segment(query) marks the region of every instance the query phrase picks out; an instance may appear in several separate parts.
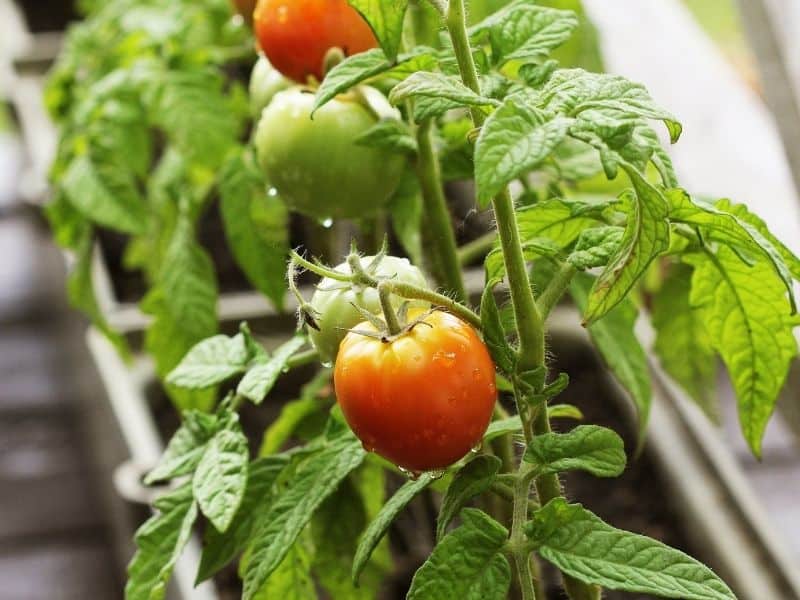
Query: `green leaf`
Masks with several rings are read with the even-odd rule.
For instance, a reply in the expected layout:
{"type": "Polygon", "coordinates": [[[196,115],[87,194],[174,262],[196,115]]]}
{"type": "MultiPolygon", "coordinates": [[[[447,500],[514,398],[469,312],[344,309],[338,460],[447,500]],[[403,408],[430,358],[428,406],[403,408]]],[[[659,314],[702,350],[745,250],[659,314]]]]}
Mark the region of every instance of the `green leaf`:
{"type": "MultiPolygon", "coordinates": [[[[499,437],[510,434],[522,434],[522,424],[519,415],[493,421],[491,422],[484,435],[483,442],[485,444],[499,437]]],[[[547,407],[549,418],[565,418],[577,420],[583,420],[583,413],[577,407],[566,404],[554,404],[547,407]]]]}
{"type": "Polygon", "coordinates": [[[114,166],[97,164],[87,155],[73,159],[61,181],[66,197],[75,208],[88,218],[101,225],[120,232],[135,234],[140,234],[146,231],[148,218],[145,203],[138,191],[132,175],[114,166]]]}
{"type": "Polygon", "coordinates": [[[202,512],[219,532],[223,533],[227,531],[242,501],[247,483],[248,473],[249,451],[247,439],[238,425],[234,428],[222,430],[213,437],[207,446],[193,476],[193,493],[202,512]]]}
{"type": "Polygon", "coordinates": [[[356,144],[378,148],[400,153],[404,153],[414,155],[417,151],[417,143],[408,125],[398,119],[383,119],[361,134],[355,140],[356,144]]]}
{"type": "Polygon", "coordinates": [[[541,237],[549,238],[563,249],[573,243],[584,229],[597,225],[602,217],[602,211],[618,201],[604,197],[596,199],[581,199],[573,200],[561,199],[545,200],[517,211],[519,232],[523,243],[541,237]]]}
{"type": "MultiPolygon", "coordinates": [[[[783,257],[784,255],[797,265],[797,259],[784,248],[785,252],[781,253],[761,231],[768,231],[761,221],[761,227],[757,224],[753,225],[711,205],[695,203],[684,190],[674,189],[667,192],[666,196],[670,203],[670,221],[687,224],[700,230],[703,239],[707,241],[718,241],[745,250],[756,252],[771,262],[776,272],[781,278],[789,295],[792,311],[796,311],[792,275],[783,257]]],[[[739,212],[747,217],[748,213],[739,209],[739,212]]],[[[731,206],[726,200],[721,206],[731,206]]]]}
{"type": "Polygon", "coordinates": [[[624,471],[626,460],[623,441],[613,430],[593,425],[579,426],[567,433],[549,433],[536,436],[526,449],[523,459],[536,465],[536,473],[547,474],[573,470],[581,470],[586,471],[598,477],[617,477],[624,471]]]}
{"type": "Polygon", "coordinates": [[[715,352],[701,312],[694,309],[690,303],[692,269],[686,265],[673,265],[653,299],[651,319],[656,332],[655,349],[664,370],[678,382],[706,413],[715,420],[718,416],[714,396],[717,367],[715,352]]]}
{"type": "Polygon", "coordinates": [[[408,4],[408,0],[348,0],[349,4],[355,8],[365,19],[373,31],[387,57],[393,61],[396,57],[402,41],[402,36],[405,14],[408,4]]]}
{"type": "Polygon", "coordinates": [[[553,419],[557,418],[564,419],[583,420],[584,416],[580,409],[575,406],[567,404],[552,404],[548,406],[548,414],[549,418],[553,419]]]}
{"type": "Polygon", "coordinates": [[[735,600],[734,594],[709,568],[682,552],[650,538],[613,528],[578,504],[568,504],[562,497],[553,500],[535,513],[529,534],[539,554],[563,572],[585,583],[597,584],[605,588],[689,600],[735,600]]]}
{"type": "Polygon", "coordinates": [[[157,465],[146,477],[144,481],[148,485],[193,472],[202,457],[206,444],[214,435],[217,429],[218,421],[216,416],[193,410],[184,412],[181,425],[169,442],[157,465]]]}
{"type": "Polygon", "coordinates": [[[510,567],[502,551],[508,537],[508,530],[480,510],[466,508],[461,513],[462,525],[449,534],[437,545],[429,558],[416,573],[407,596],[407,600],[450,600],[454,598],[462,598],[466,600],[501,600],[506,599],[511,579],[510,567]]]}
{"type": "MultiPolygon", "coordinates": [[[[629,299],[625,299],[601,319],[588,327],[590,335],[595,345],[614,375],[631,396],[637,408],[640,435],[644,433],[648,420],[652,398],[652,385],[646,355],[634,332],[634,327],[637,317],[637,309],[629,299]]],[[[573,298],[585,317],[589,291],[598,285],[589,274],[579,274],[571,282],[570,291],[573,298]]]]}
{"type": "Polygon", "coordinates": [[[512,60],[536,60],[544,58],[548,53],[568,40],[579,23],[576,15],[572,11],[558,10],[535,5],[524,0],[512,3],[483,20],[469,30],[470,37],[476,42],[488,37],[492,50],[492,58],[495,63],[502,63],[512,60]]]}
{"type": "Polygon", "coordinates": [[[361,464],[366,454],[358,440],[349,432],[331,441],[320,451],[314,454],[301,464],[285,489],[259,522],[251,546],[251,555],[245,572],[243,600],[251,600],[283,559],[294,541],[320,505],[338,486],[347,475],[361,464]]]}
{"type": "Polygon", "coordinates": [[[151,77],[151,86],[148,103],[152,120],[164,130],[170,140],[189,161],[216,169],[221,165],[226,155],[235,145],[242,125],[223,90],[224,79],[213,69],[182,69],[154,73],[151,77]]]}
{"type": "Polygon", "coordinates": [[[444,536],[448,526],[466,504],[473,498],[481,494],[488,489],[494,480],[502,465],[502,461],[494,455],[479,455],[470,461],[455,474],[443,498],[437,522],[436,537],[440,541],[444,536]]]}
{"type": "Polygon", "coordinates": [[[280,375],[286,367],[288,361],[306,342],[305,336],[297,335],[277,349],[271,357],[262,360],[249,368],[237,387],[237,393],[256,404],[260,404],[272,388],[280,375]]]}
{"type": "Polygon", "coordinates": [[[464,85],[458,77],[432,72],[417,72],[395,86],[389,94],[390,103],[397,105],[414,98],[417,102],[426,99],[432,100],[436,103],[418,112],[415,106],[415,118],[419,121],[442,113],[449,108],[463,106],[497,106],[501,104],[496,100],[480,96],[464,85]]]}
{"type": "Polygon", "coordinates": [[[624,234],[624,228],[613,226],[603,226],[582,231],[572,252],[566,260],[578,270],[585,270],[605,266],[618,249],[624,234]]]}
{"type": "Polygon", "coordinates": [[[299,399],[286,403],[281,410],[280,414],[269,426],[265,432],[259,453],[260,456],[266,456],[278,452],[294,432],[299,424],[310,415],[320,411],[323,405],[320,398],[320,393],[331,385],[331,374],[329,369],[323,369],[308,383],[303,386],[299,399]]]}
{"type": "Polygon", "coordinates": [[[253,596],[253,600],[309,600],[317,596],[314,580],[312,576],[312,561],[315,557],[314,541],[305,529],[289,550],[284,559],[257,593],[253,596]]]}
{"type": "Polygon", "coordinates": [[[252,284],[273,302],[278,309],[282,308],[286,291],[285,270],[289,247],[288,211],[279,197],[267,193],[267,187],[262,171],[256,166],[251,153],[242,153],[233,157],[224,164],[220,177],[220,211],[227,241],[237,263],[252,284]]]}
{"type": "MultiPolygon", "coordinates": [[[[188,351],[196,344],[217,332],[216,306],[217,302],[217,288],[213,264],[205,251],[196,241],[193,228],[188,215],[181,215],[169,240],[163,262],[160,266],[155,285],[141,303],[142,311],[155,317],[146,332],[145,346],[154,359],[159,376],[164,377],[178,365],[188,351]]],[[[207,410],[214,401],[216,392],[212,389],[194,391],[167,386],[167,390],[180,409],[202,408],[207,410]]]]}
{"type": "Polygon", "coordinates": [[[611,310],[624,299],[630,290],[644,273],[654,258],[668,249],[670,238],[670,227],[667,219],[668,209],[667,202],[662,192],[648,182],[639,171],[626,163],[622,163],[634,186],[625,232],[620,244],[618,250],[596,281],[590,294],[584,314],[585,323],[595,322],[611,310]]]}
{"type": "Polygon", "coordinates": [[[68,300],[71,306],[81,311],[88,316],[94,326],[105,335],[123,357],[127,358],[130,354],[130,349],[124,336],[110,327],[97,301],[94,287],[92,262],[94,249],[94,240],[88,228],[81,236],[76,251],[76,260],[68,276],[66,284],[68,300]]]}
{"type": "Polygon", "coordinates": [[[222,534],[212,526],[206,529],[202,556],[197,577],[198,583],[211,577],[234,559],[237,554],[245,548],[254,528],[258,515],[267,510],[274,493],[274,484],[289,463],[289,456],[281,454],[257,459],[249,465],[246,490],[238,510],[226,532],[222,534]]]}
{"type": "Polygon", "coordinates": [[[128,580],[125,591],[125,600],[162,600],[165,596],[167,584],[179,555],[188,541],[198,513],[197,506],[192,497],[191,488],[188,484],[156,501],[158,512],[142,525],[136,533],[135,540],[138,549],[128,567],[128,580]]]}
{"type": "Polygon", "coordinates": [[[361,536],[352,566],[352,581],[357,584],[360,576],[374,550],[397,516],[415,496],[433,482],[433,478],[428,474],[422,474],[419,478],[406,482],[389,500],[383,507],[361,536]]]}
{"type": "Polygon", "coordinates": [[[211,387],[245,371],[248,361],[252,358],[245,339],[241,333],[235,336],[217,335],[202,341],[196,345],[189,351],[176,368],[171,371],[166,379],[167,383],[184,388],[201,389],[211,387]]]}
{"type": "Polygon", "coordinates": [[[587,121],[592,121],[605,115],[614,118],[639,117],[664,121],[673,143],[677,141],[682,131],[681,125],[672,114],[660,108],[652,99],[644,86],[617,75],[590,73],[581,69],[562,69],[556,71],[553,75],[537,93],[538,97],[537,105],[550,111],[576,117],[584,111],[592,110],[591,116],[587,116],[587,121]]]}
{"type": "Polygon", "coordinates": [[[769,231],[765,222],[758,216],[750,212],[744,204],[736,204],[726,199],[721,199],[714,204],[718,210],[734,215],[739,221],[750,226],[749,231],[752,232],[754,228],[779,254],[783,261],[788,267],[794,279],[800,280],[800,259],[769,231]]]}
{"type": "Polygon", "coordinates": [[[352,481],[346,479],[335,493],[328,497],[312,518],[311,527],[312,533],[317,546],[314,561],[314,569],[318,576],[322,587],[329,593],[331,598],[346,598],[350,600],[371,600],[375,598],[377,590],[372,586],[361,585],[355,588],[350,576],[351,567],[357,544],[357,535],[364,530],[367,522],[366,511],[358,490],[352,481]]]}
{"type": "Polygon", "coordinates": [[[435,61],[428,49],[422,48],[410,53],[398,56],[396,61],[390,61],[382,49],[373,49],[348,57],[329,71],[317,91],[312,113],[338,95],[368,79],[399,68],[409,68],[412,72],[434,67],[435,61]]]}
{"type": "Polygon", "coordinates": [[[760,455],[763,434],[787,375],[792,359],[797,355],[797,344],[792,331],[798,320],[790,315],[791,310],[783,283],[770,264],[762,260],[750,265],[744,263],[734,251],[723,245],[716,252],[686,256],[684,260],[695,268],[691,285],[690,304],[698,310],[710,336],[712,345],[721,356],[729,371],[738,400],[740,422],[744,436],[756,456],[760,455]]]}
{"type": "Polygon", "coordinates": [[[494,296],[494,289],[500,281],[499,279],[492,279],[487,282],[482,296],[480,313],[484,340],[497,366],[505,373],[510,373],[514,371],[515,357],[513,349],[506,338],[503,326],[494,296]]]}
{"type": "Polygon", "coordinates": [[[510,182],[530,171],[547,159],[554,150],[566,137],[572,120],[568,118],[558,117],[552,118],[538,109],[525,105],[520,98],[511,96],[495,111],[491,114],[482,128],[475,147],[475,177],[478,190],[478,207],[485,208],[490,203],[492,198],[510,182]]]}

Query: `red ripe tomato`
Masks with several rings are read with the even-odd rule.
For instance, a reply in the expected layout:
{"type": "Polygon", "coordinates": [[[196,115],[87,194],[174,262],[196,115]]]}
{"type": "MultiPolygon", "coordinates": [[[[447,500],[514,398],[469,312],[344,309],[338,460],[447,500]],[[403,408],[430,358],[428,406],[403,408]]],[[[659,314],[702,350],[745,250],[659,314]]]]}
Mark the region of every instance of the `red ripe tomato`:
{"type": "MultiPolygon", "coordinates": [[[[417,472],[442,469],[456,462],[480,442],[489,424],[497,396],[494,365],[487,349],[471,326],[452,314],[439,311],[430,314],[411,331],[387,342],[350,331],[340,345],[334,373],[336,396],[347,422],[368,451],[373,451],[406,470],[417,472]]],[[[354,329],[375,331],[374,327],[365,322],[354,329]]]]}
{"type": "Polygon", "coordinates": [[[356,54],[378,46],[376,39],[367,23],[346,0],[259,0],[254,13],[254,28],[259,45],[274,67],[286,76],[300,83],[306,83],[308,77],[314,75],[320,82],[324,76],[323,64],[326,53],[333,47],[341,48],[346,55],[356,54]]]}

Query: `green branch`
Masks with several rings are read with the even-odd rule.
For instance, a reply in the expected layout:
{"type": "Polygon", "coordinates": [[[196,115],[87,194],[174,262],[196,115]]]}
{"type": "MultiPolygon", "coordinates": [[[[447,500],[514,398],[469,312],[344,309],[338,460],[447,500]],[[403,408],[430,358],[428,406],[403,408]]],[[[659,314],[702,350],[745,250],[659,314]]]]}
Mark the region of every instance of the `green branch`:
{"type": "Polygon", "coordinates": [[[463,301],[467,300],[451,219],[443,189],[440,167],[433,145],[431,120],[424,120],[417,129],[418,156],[416,163],[416,170],[424,202],[424,208],[431,239],[441,267],[443,281],[439,282],[450,292],[454,293],[459,300],[463,301]]]}

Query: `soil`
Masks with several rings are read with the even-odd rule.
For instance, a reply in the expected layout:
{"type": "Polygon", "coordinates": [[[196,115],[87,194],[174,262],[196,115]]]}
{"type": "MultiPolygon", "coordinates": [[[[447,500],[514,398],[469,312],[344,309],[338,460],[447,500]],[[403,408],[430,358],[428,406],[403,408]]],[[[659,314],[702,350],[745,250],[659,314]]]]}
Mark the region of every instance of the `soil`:
{"type": "MultiPolygon", "coordinates": [[[[603,369],[590,348],[554,340],[550,347],[556,362],[555,369],[569,373],[571,381],[569,388],[558,401],[576,405],[583,411],[586,422],[612,427],[623,437],[629,456],[629,464],[624,474],[616,479],[598,479],[583,473],[570,473],[563,478],[571,501],[579,502],[614,526],[650,536],[704,561],[703,549],[692,545],[683,527],[678,508],[671,499],[665,482],[646,450],[638,459],[632,455],[636,445],[635,432],[613,398],[613,393],[599,369],[603,369]]],[[[419,496],[395,522],[389,533],[396,570],[386,581],[380,600],[399,600],[404,598],[413,575],[433,547],[433,535],[440,498],[434,491],[419,496]]],[[[274,391],[262,407],[244,406],[242,422],[254,447],[258,447],[265,427],[278,415],[284,402],[297,396],[300,384],[314,373],[311,367],[307,372],[280,379],[274,391]]],[[[161,432],[167,439],[179,424],[174,410],[158,386],[154,384],[148,391],[161,432]]],[[[241,588],[234,569],[230,568],[216,578],[223,600],[234,600],[240,598],[241,588]]],[[[556,573],[545,566],[544,575],[547,582],[548,600],[567,600],[558,587],[556,573]]],[[[642,600],[652,596],[606,591],[603,597],[607,600],[642,600]]],[[[567,430],[575,426],[573,421],[556,420],[553,424],[555,430],[567,430]]],[[[389,492],[393,493],[405,480],[393,475],[389,482],[389,492]]]]}

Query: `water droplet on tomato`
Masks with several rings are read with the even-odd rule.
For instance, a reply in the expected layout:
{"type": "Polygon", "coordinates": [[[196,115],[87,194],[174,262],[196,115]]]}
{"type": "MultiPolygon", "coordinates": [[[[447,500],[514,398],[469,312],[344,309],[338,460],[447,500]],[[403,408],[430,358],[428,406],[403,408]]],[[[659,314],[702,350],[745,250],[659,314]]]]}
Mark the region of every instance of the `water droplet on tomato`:
{"type": "Polygon", "coordinates": [[[428,471],[427,474],[432,480],[436,480],[440,479],[445,475],[446,471],[445,469],[440,469],[436,470],[428,471]]]}
{"type": "Polygon", "coordinates": [[[442,434],[437,437],[437,444],[440,446],[444,446],[447,444],[448,438],[446,435],[442,434]]]}
{"type": "Polygon", "coordinates": [[[413,358],[414,361],[419,362],[422,358],[422,356],[418,354],[416,355],[414,355],[413,358]]]}
{"type": "Polygon", "coordinates": [[[455,362],[456,358],[456,354],[452,352],[437,351],[432,358],[434,362],[438,362],[447,367],[452,367],[455,362]]]}
{"type": "Polygon", "coordinates": [[[449,405],[453,406],[457,403],[457,399],[456,396],[449,396],[447,399],[449,405]]]}
{"type": "Polygon", "coordinates": [[[473,368],[472,376],[475,381],[477,381],[481,379],[481,371],[479,368],[475,368],[474,370],[473,368]]]}
{"type": "Polygon", "coordinates": [[[496,393],[496,385],[494,382],[490,382],[488,386],[489,392],[492,394],[496,393]]]}

